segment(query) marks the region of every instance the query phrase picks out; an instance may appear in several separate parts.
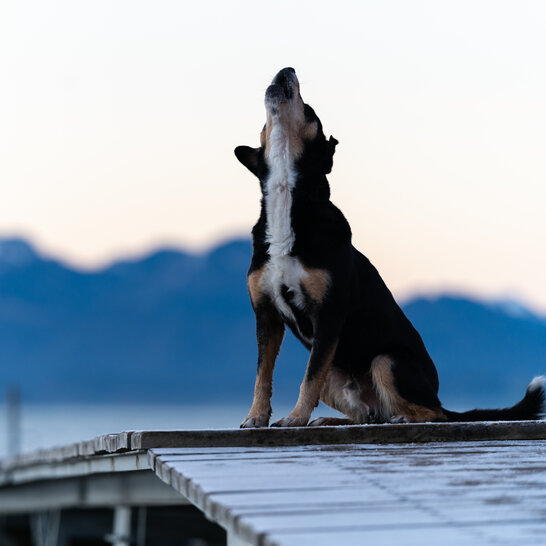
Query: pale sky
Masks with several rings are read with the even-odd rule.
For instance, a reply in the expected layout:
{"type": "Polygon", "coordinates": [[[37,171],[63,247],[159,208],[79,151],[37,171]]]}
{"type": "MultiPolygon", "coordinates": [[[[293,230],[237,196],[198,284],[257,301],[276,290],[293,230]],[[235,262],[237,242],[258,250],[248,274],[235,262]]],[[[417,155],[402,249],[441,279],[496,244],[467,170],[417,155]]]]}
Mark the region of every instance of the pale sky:
{"type": "Polygon", "coordinates": [[[91,1],[4,0],[0,5],[0,236],[24,235],[42,249],[81,267],[97,267],[121,255],[138,254],[162,243],[200,249],[231,236],[248,234],[259,213],[259,183],[236,161],[232,149],[239,144],[258,145],[258,135],[265,118],[263,94],[274,73],[284,66],[293,66],[299,75],[303,99],[314,107],[328,133],[340,140],[330,180],[333,200],[350,220],[355,245],[371,259],[400,299],[416,292],[458,291],[485,297],[515,297],[546,313],[546,3],[525,1],[285,1],[91,1]]]}

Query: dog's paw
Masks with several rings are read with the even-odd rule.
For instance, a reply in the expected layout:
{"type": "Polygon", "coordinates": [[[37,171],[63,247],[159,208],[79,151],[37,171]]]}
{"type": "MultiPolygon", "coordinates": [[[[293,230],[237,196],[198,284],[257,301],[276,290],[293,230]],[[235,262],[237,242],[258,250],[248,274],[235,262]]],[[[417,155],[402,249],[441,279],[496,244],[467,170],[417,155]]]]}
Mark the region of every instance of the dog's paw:
{"type": "Polygon", "coordinates": [[[269,413],[263,413],[256,415],[251,415],[247,416],[243,422],[241,423],[240,428],[258,428],[267,427],[269,423],[270,417],[269,413]]]}
{"type": "Polygon", "coordinates": [[[393,424],[408,423],[409,423],[409,421],[406,417],[402,415],[397,415],[399,416],[395,416],[391,417],[389,422],[393,424]]]}
{"type": "Polygon", "coordinates": [[[306,426],[309,419],[308,418],[293,416],[287,416],[275,422],[270,426],[275,427],[301,427],[306,426]]]}

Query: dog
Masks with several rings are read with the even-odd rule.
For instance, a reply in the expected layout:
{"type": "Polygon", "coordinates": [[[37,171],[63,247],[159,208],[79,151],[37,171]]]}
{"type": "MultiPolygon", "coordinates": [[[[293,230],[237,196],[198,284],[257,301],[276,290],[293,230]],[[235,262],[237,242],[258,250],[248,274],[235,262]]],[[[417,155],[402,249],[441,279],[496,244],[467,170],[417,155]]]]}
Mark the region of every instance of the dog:
{"type": "Polygon", "coordinates": [[[427,422],[538,419],[544,409],[544,376],[535,378],[528,387],[524,398],[511,408],[473,411],[458,413],[444,409],[438,397],[439,381],[437,371],[420,335],[398,305],[376,269],[351,243],[351,229],[343,214],[331,201],[327,175],[331,172],[337,140],[324,134],[322,124],[312,108],[301,99],[299,82],[294,69],[289,67],[279,71],[265,92],[266,123],[261,132],[259,148],[240,146],[235,149],[236,158],[259,179],[262,195],[260,216],[252,231],[253,253],[247,277],[248,292],[255,315],[258,350],[258,366],[252,407],[241,428],[266,427],[270,422],[273,369],[287,326],[311,353],[297,402],[291,413],[270,425],[280,427],[306,426],[319,400],[342,413],[347,418],[317,418],[309,426],[399,422],[427,422]]]}

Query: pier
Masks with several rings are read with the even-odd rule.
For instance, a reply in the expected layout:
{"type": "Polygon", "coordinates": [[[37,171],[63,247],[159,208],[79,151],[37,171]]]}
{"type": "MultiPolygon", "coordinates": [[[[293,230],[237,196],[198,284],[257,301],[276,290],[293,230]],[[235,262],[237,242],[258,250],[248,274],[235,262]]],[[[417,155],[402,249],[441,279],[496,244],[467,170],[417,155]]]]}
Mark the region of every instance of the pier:
{"type": "Polygon", "coordinates": [[[25,535],[37,546],[65,546],[95,544],[135,545],[174,544],[246,546],[406,545],[544,545],[546,540],[546,425],[544,421],[479,423],[406,424],[281,429],[176,431],[129,431],[15,457],[0,463],[0,544],[18,545],[25,535]]]}

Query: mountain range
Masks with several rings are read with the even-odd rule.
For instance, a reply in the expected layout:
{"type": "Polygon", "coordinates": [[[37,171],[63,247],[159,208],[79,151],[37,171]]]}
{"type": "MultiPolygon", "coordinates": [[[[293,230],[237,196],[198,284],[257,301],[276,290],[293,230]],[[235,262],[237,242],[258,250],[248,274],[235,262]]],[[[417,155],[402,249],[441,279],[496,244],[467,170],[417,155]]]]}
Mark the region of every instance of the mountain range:
{"type": "MultiPolygon", "coordinates": [[[[246,289],[246,272],[252,252],[249,240],[232,240],[199,255],[163,248],[139,259],[119,261],[98,271],[82,272],[38,252],[23,239],[0,239],[0,396],[9,386],[18,385],[26,402],[106,402],[239,404],[251,402],[256,362],[254,320],[246,289]]],[[[510,405],[521,397],[532,376],[546,372],[546,319],[519,305],[486,302],[466,297],[449,295],[414,297],[401,305],[422,335],[440,374],[440,395],[445,406],[453,409],[510,405]]],[[[307,351],[288,333],[275,372],[275,400],[287,403],[295,401],[306,364],[307,351]]]]}

